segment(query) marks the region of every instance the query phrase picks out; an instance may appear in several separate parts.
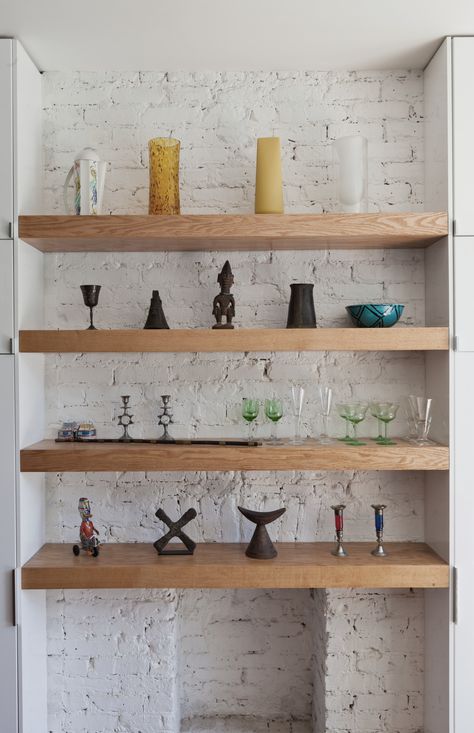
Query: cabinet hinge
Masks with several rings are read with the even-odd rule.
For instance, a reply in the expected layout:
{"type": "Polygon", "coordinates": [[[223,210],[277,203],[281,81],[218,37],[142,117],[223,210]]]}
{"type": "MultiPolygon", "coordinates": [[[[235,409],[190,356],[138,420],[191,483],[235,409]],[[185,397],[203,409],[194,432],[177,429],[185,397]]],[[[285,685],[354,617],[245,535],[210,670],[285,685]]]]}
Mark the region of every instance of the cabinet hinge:
{"type": "Polygon", "coordinates": [[[457,567],[453,566],[452,569],[452,619],[453,623],[458,623],[458,572],[457,567]]]}
{"type": "Polygon", "coordinates": [[[453,236],[456,236],[456,221],[457,220],[453,219],[452,224],[453,232],[453,236]]]}
{"type": "Polygon", "coordinates": [[[458,336],[454,335],[453,338],[452,342],[452,346],[454,351],[458,351],[459,349],[459,340],[458,336]]]}

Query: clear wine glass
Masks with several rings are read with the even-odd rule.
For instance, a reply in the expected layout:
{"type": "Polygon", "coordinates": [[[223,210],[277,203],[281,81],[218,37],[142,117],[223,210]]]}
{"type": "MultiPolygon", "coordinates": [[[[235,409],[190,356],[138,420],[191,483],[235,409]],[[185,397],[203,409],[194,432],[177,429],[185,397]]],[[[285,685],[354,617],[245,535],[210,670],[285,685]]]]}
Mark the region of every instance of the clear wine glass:
{"type": "Polygon", "coordinates": [[[345,403],[346,411],[346,419],[351,423],[353,430],[353,436],[348,443],[350,445],[361,446],[366,444],[366,443],[358,439],[357,430],[357,425],[365,419],[368,407],[368,403],[364,402],[345,403]]]}
{"type": "Polygon", "coordinates": [[[259,413],[259,400],[251,398],[244,397],[242,401],[242,415],[244,419],[248,424],[248,439],[250,443],[253,439],[254,429],[256,419],[259,413]]]}
{"type": "Polygon", "coordinates": [[[322,444],[329,444],[334,441],[329,437],[328,425],[329,417],[331,411],[333,395],[333,390],[326,386],[319,386],[319,395],[322,419],[323,423],[323,429],[320,435],[319,439],[322,444]]]}
{"type": "Polygon", "coordinates": [[[265,414],[272,424],[272,429],[269,443],[275,445],[279,444],[279,440],[277,438],[277,432],[276,430],[278,421],[283,417],[283,405],[281,400],[277,398],[265,399],[265,414]]]}
{"type": "Polygon", "coordinates": [[[428,437],[432,419],[432,405],[433,401],[431,398],[427,398],[410,395],[409,400],[416,428],[417,437],[414,442],[421,446],[424,445],[429,445],[433,443],[428,437]]]}
{"type": "Polygon", "coordinates": [[[383,423],[384,429],[384,435],[379,437],[376,442],[380,445],[396,445],[396,442],[392,440],[388,437],[388,424],[395,419],[400,405],[389,402],[376,402],[371,404],[371,414],[379,420],[379,425],[383,423]]]}
{"type": "Polygon", "coordinates": [[[408,396],[403,399],[403,410],[405,415],[407,426],[407,432],[404,437],[407,441],[412,442],[416,441],[417,435],[416,424],[413,411],[412,405],[409,397],[408,396]]]}
{"type": "Polygon", "coordinates": [[[292,405],[295,422],[295,433],[291,443],[296,445],[301,444],[304,442],[301,437],[301,418],[304,401],[304,397],[305,391],[303,387],[299,385],[293,385],[291,388],[292,405]]]}

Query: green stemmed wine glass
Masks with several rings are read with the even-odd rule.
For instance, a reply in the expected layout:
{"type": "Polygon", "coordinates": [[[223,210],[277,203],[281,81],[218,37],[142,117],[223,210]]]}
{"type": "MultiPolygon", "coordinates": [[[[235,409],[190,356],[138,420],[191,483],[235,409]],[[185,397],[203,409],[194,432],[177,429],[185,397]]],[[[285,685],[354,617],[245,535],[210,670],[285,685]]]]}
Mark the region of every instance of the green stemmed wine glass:
{"type": "Polygon", "coordinates": [[[351,438],[349,434],[349,421],[347,417],[347,405],[343,403],[340,403],[335,406],[340,417],[344,419],[346,423],[346,433],[344,437],[337,439],[340,441],[348,443],[351,442],[351,438]]]}
{"type": "Polygon", "coordinates": [[[254,431],[255,421],[258,416],[259,412],[259,400],[251,398],[244,397],[242,403],[242,415],[244,419],[248,424],[248,439],[250,443],[253,439],[253,435],[254,431]]]}
{"type": "Polygon", "coordinates": [[[352,403],[346,403],[346,419],[351,423],[353,430],[353,436],[348,443],[350,445],[359,446],[366,445],[366,443],[358,439],[357,432],[357,425],[365,419],[368,406],[367,402],[354,402],[352,403]]]}
{"type": "Polygon", "coordinates": [[[270,399],[265,399],[265,414],[268,419],[272,422],[272,430],[270,439],[268,443],[275,445],[279,444],[276,433],[276,429],[278,421],[282,418],[283,414],[283,405],[281,400],[276,398],[270,399]]]}
{"type": "Polygon", "coordinates": [[[399,406],[398,404],[387,402],[372,403],[371,414],[378,419],[378,421],[384,425],[384,435],[379,437],[376,441],[378,445],[396,445],[396,442],[392,440],[388,437],[388,424],[395,419],[399,406]]]}
{"type": "Polygon", "coordinates": [[[377,406],[379,403],[374,400],[369,403],[369,410],[371,415],[375,418],[377,418],[377,431],[378,429],[377,437],[370,439],[373,441],[378,442],[383,439],[383,434],[382,421],[378,418],[377,411],[377,406]]]}

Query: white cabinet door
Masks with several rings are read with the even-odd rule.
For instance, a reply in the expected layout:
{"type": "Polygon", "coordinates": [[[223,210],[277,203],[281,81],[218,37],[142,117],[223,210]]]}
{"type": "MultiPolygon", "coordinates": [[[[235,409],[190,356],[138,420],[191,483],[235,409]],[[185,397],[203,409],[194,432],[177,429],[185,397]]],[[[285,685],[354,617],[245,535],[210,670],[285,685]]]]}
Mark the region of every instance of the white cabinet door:
{"type": "Polygon", "coordinates": [[[453,176],[454,186],[454,210],[455,234],[461,236],[474,235],[474,37],[459,37],[453,39],[453,140],[454,170],[453,176]]]}
{"type": "Polygon", "coordinates": [[[14,259],[14,245],[13,240],[0,240],[0,354],[10,354],[12,350],[11,346],[14,333],[13,303],[14,259]]]}
{"type": "Polygon", "coordinates": [[[14,356],[0,356],[0,402],[2,406],[2,417],[0,421],[0,533],[1,541],[0,564],[0,653],[2,669],[0,689],[0,703],[1,719],[0,730],[4,733],[17,733],[17,646],[16,629],[14,625],[13,572],[16,565],[15,500],[15,441],[14,418],[15,403],[14,356]]]}
{"type": "Polygon", "coordinates": [[[474,320],[472,316],[472,292],[474,280],[474,236],[468,237],[454,237],[454,334],[456,338],[456,352],[474,352],[474,320]]]}
{"type": "Polygon", "coordinates": [[[472,658],[474,647],[474,593],[471,526],[471,519],[474,513],[472,419],[474,408],[473,376],[474,372],[474,353],[456,353],[454,358],[455,400],[455,434],[454,455],[455,489],[455,565],[457,569],[457,622],[454,626],[454,678],[455,682],[454,699],[455,733],[471,733],[473,729],[472,714],[473,693],[472,674],[472,658]]]}
{"type": "Polygon", "coordinates": [[[6,39],[0,39],[0,95],[1,100],[0,109],[0,239],[12,238],[10,227],[13,221],[13,147],[12,126],[13,104],[13,84],[12,77],[13,41],[6,39]]]}

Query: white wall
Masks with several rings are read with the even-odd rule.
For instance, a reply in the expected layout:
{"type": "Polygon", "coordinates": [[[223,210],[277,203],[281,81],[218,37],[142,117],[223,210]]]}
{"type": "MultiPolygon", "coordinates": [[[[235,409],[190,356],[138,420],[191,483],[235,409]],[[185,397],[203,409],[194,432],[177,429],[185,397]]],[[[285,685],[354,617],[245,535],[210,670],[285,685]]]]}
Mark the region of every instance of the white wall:
{"type": "MultiPolygon", "coordinates": [[[[390,731],[413,733],[422,727],[422,593],[329,591],[316,594],[317,644],[307,644],[309,594],[298,591],[267,593],[109,591],[48,593],[51,731],[124,730],[177,733],[182,715],[185,730],[245,732],[269,728],[274,733],[307,733],[311,728],[311,695],[315,696],[315,730],[390,731]],[[290,646],[297,649],[303,672],[299,694],[284,710],[276,704],[271,721],[266,704],[281,694],[282,680],[273,671],[290,646]],[[224,648],[220,660],[211,652],[228,638],[227,614],[240,615],[241,649],[224,648]],[[266,645],[255,660],[252,632],[256,606],[269,623],[266,645]],[[221,699],[215,694],[220,664],[233,671],[221,699]],[[239,682],[258,668],[261,696],[239,682]],[[174,660],[187,669],[176,689],[174,660]],[[199,608],[211,610],[216,623],[210,628],[199,608]],[[133,690],[133,722],[123,699],[133,690]],[[328,633],[324,644],[319,636],[323,620],[328,633]],[[325,677],[327,711],[320,687],[325,677]]],[[[113,164],[107,183],[106,210],[115,213],[147,212],[147,138],[171,132],[182,140],[182,212],[251,211],[256,136],[276,133],[282,137],[287,212],[334,210],[330,142],[336,136],[358,131],[370,138],[370,210],[420,210],[423,202],[423,74],[402,71],[369,73],[45,74],[46,210],[61,211],[61,184],[76,152],[84,145],[94,145],[113,164]]],[[[159,394],[170,392],[175,410],[174,435],[238,435],[244,433],[237,407],[245,392],[263,396],[274,391],[287,399],[291,380],[299,380],[308,388],[304,428],[310,435],[317,433],[315,385],[332,384],[338,397],[401,397],[409,392],[424,390],[424,354],[264,354],[240,355],[53,355],[46,358],[49,435],[65,418],[93,418],[102,434],[118,435],[113,422],[120,394],[131,394],[135,418],[134,435],[155,435],[159,394]]],[[[249,539],[251,528],[236,512],[239,503],[256,508],[286,506],[287,512],[271,531],[279,540],[333,539],[330,504],[339,499],[347,503],[347,538],[373,539],[372,501],[387,502],[387,539],[424,539],[423,475],[415,473],[265,473],[240,474],[69,474],[47,476],[47,539],[70,542],[77,538],[77,497],[87,495],[93,501],[95,520],[107,541],[153,541],[162,530],[153,513],[160,504],[173,516],[194,505],[199,511],[189,533],[198,541],[249,539]]],[[[313,281],[319,325],[345,325],[344,304],[385,299],[406,304],[405,324],[424,324],[424,253],[416,250],[395,252],[231,253],[237,307],[236,326],[285,326],[290,281],[313,281]]],[[[225,258],[212,253],[73,254],[46,256],[46,320],[49,328],[87,326],[79,285],[85,281],[103,284],[96,320],[99,327],[143,327],[152,288],[159,288],[170,326],[210,326],[216,278],[225,258]]],[[[291,419],[282,421],[282,435],[291,433],[291,419]]],[[[259,420],[259,435],[268,434],[268,425],[259,420]]],[[[332,431],[342,431],[339,418],[333,417],[332,431]]],[[[396,430],[405,431],[402,412],[396,430]]],[[[372,420],[364,432],[376,433],[372,420]]]]}
{"type": "Polygon", "coordinates": [[[253,211],[255,137],[275,133],[282,137],[286,203],[290,211],[324,211],[335,207],[328,166],[332,158],[330,144],[335,137],[359,132],[369,137],[371,161],[369,195],[372,209],[421,210],[423,202],[423,72],[397,72],[205,73],[45,73],[44,78],[46,176],[46,211],[61,210],[61,185],[75,155],[84,145],[95,145],[113,165],[107,186],[106,209],[114,213],[144,213],[148,204],[147,142],[150,137],[172,134],[182,140],[182,209],[190,213],[253,211]]]}

